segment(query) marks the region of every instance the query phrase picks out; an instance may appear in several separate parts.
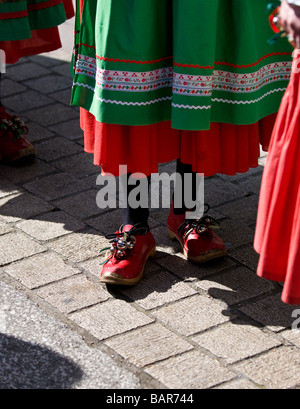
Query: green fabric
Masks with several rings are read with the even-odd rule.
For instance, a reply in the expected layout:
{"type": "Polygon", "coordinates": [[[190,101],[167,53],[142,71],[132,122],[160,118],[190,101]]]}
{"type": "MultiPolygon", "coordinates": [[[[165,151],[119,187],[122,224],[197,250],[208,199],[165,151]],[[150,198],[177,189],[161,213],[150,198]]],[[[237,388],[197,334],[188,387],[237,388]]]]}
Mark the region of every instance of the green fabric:
{"type": "Polygon", "coordinates": [[[20,17],[13,14],[16,13],[27,11],[27,7],[32,5],[36,7],[40,5],[43,6],[43,3],[47,3],[48,0],[18,0],[14,1],[6,0],[2,0],[5,2],[0,2],[0,41],[6,41],[23,40],[31,38],[31,30],[35,30],[55,27],[62,23],[66,20],[66,16],[63,3],[38,9],[31,10],[29,9],[25,16],[20,17]],[[9,18],[3,18],[6,13],[13,13],[9,18]]]}
{"type": "Polygon", "coordinates": [[[81,106],[90,111],[99,122],[128,125],[143,125],[156,123],[165,120],[171,120],[173,129],[202,130],[209,129],[211,121],[238,124],[252,124],[270,114],[277,112],[283,94],[288,84],[291,66],[291,47],[284,38],[271,47],[267,42],[273,35],[266,12],[268,0],[125,0],[85,0],[81,23],[78,9],[76,20],[74,83],[72,97],[72,104],[81,106]]]}
{"type": "MultiPolygon", "coordinates": [[[[20,18],[16,19],[11,18],[7,19],[0,19],[0,41],[8,41],[14,39],[25,39],[30,38],[30,27],[29,23],[28,18],[20,18]]],[[[7,13],[15,13],[22,12],[27,10],[27,5],[26,1],[22,0],[23,1],[13,1],[15,2],[7,1],[4,3],[0,3],[0,17],[7,13]]]]}

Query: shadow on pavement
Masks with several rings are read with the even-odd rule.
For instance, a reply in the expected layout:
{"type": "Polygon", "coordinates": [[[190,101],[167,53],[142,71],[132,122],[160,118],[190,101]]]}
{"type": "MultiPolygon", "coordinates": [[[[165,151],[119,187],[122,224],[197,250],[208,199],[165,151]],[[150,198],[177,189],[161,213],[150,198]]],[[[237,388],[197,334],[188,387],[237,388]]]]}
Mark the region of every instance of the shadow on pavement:
{"type": "Polygon", "coordinates": [[[0,334],[0,389],[69,389],[83,377],[83,372],[78,366],[68,359],[52,351],[48,348],[29,343],[11,336],[0,334]]]}

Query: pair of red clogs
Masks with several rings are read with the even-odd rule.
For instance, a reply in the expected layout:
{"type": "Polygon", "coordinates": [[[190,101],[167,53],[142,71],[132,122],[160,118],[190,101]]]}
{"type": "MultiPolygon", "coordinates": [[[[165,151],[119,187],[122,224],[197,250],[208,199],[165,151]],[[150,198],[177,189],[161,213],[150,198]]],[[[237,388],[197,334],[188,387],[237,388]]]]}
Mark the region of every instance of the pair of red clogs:
{"type": "MultiPolygon", "coordinates": [[[[103,263],[103,268],[100,277],[100,281],[107,284],[126,285],[135,285],[142,279],[146,263],[149,257],[155,255],[156,249],[156,244],[153,236],[148,227],[141,225],[127,225],[122,227],[119,231],[106,237],[112,239],[110,248],[104,249],[109,251],[109,256],[103,263]]],[[[224,256],[226,253],[225,245],[222,239],[215,233],[214,229],[216,225],[212,218],[205,216],[198,220],[186,220],[184,215],[175,215],[172,207],[167,221],[169,238],[178,240],[182,247],[186,259],[195,263],[201,263],[224,256]]]]}

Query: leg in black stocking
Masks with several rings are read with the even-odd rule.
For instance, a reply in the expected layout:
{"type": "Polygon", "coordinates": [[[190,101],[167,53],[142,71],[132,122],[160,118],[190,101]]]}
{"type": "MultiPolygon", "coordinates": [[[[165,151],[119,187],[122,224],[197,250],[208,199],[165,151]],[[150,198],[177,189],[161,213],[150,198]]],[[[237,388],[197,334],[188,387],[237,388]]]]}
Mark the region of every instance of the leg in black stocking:
{"type": "MultiPolygon", "coordinates": [[[[149,230],[148,223],[149,209],[138,205],[136,209],[131,202],[131,194],[136,186],[129,183],[130,174],[120,177],[121,181],[121,187],[123,192],[127,191],[127,195],[124,195],[126,207],[123,211],[123,225],[120,231],[108,236],[112,239],[109,258],[103,264],[103,268],[100,277],[100,281],[107,284],[126,285],[136,285],[142,278],[146,263],[149,257],[155,255],[156,245],[154,238],[149,230]]],[[[142,183],[147,183],[147,190],[149,186],[149,179],[144,179],[142,183]]],[[[135,198],[139,203],[144,202],[141,197],[135,198]]]]}
{"type": "MultiPolygon", "coordinates": [[[[191,202],[195,202],[196,198],[197,186],[197,173],[192,170],[192,165],[182,163],[178,158],[176,165],[176,173],[180,174],[181,180],[182,191],[181,198],[181,206],[178,206],[174,201],[174,197],[173,195],[174,211],[174,215],[181,215],[185,214],[189,210],[193,209],[186,207],[187,199],[191,202]],[[186,178],[185,175],[190,175],[186,178]]],[[[176,184],[175,189],[176,191],[176,184]]]]}
{"type": "Polygon", "coordinates": [[[181,244],[185,257],[190,261],[197,263],[202,263],[216,258],[223,257],[226,253],[225,245],[223,241],[213,230],[218,226],[212,218],[206,215],[202,217],[194,219],[186,219],[185,214],[188,210],[194,210],[185,204],[196,202],[198,186],[197,185],[197,174],[192,171],[192,166],[184,164],[179,160],[177,160],[177,173],[180,174],[182,182],[182,206],[176,206],[176,201],[178,193],[175,185],[174,204],[174,208],[171,209],[168,219],[168,234],[171,239],[175,239],[181,244]],[[188,183],[184,176],[190,173],[190,178],[188,183]]]}
{"type": "MultiPolygon", "coordinates": [[[[148,207],[142,207],[140,206],[136,208],[132,207],[129,202],[129,198],[131,193],[137,186],[129,184],[129,179],[132,174],[128,174],[120,177],[121,181],[122,187],[123,192],[127,192],[126,201],[126,208],[124,208],[122,213],[123,225],[132,225],[141,224],[148,225],[149,209],[148,207]]],[[[150,177],[148,177],[147,180],[148,188],[150,185],[150,177]]],[[[137,196],[137,200],[141,201],[141,198],[137,196]]]]}

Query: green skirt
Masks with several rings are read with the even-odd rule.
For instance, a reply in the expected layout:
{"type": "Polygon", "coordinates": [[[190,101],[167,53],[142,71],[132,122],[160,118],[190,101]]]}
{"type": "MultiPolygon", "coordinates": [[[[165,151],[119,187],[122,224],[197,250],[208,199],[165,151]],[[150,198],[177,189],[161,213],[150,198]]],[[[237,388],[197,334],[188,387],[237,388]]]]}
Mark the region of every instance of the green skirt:
{"type": "Polygon", "coordinates": [[[277,112],[290,77],[292,49],[286,39],[281,39],[271,47],[267,41],[274,35],[269,25],[266,9],[269,0],[209,0],[84,0],[82,11],[78,0],[77,9],[72,104],[83,107],[95,116],[97,121],[109,124],[132,125],[148,125],[170,120],[173,128],[183,130],[207,130],[213,122],[241,125],[252,124],[269,115],[277,112]]]}

